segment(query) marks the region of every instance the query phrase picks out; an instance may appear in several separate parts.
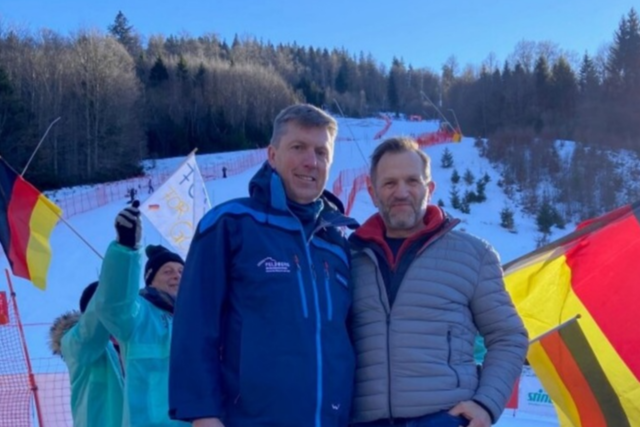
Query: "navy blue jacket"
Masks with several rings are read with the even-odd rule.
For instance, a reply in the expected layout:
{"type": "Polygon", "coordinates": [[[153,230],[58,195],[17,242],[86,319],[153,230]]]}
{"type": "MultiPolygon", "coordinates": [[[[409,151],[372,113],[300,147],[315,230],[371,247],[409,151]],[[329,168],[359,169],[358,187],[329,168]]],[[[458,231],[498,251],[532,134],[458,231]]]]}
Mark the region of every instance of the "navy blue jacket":
{"type": "Polygon", "coordinates": [[[342,215],[340,202],[325,190],[317,225],[309,240],[305,237],[302,224],[289,210],[282,180],[266,162],[250,182],[250,197],[230,201],[214,208],[201,220],[187,258],[176,306],[170,362],[170,416],[182,420],[212,417],[221,417],[226,427],[252,426],[307,427],[342,427],[348,425],[354,370],[354,354],[347,330],[346,319],[351,304],[350,263],[347,241],[338,226],[352,226],[356,222],[342,215]]]}

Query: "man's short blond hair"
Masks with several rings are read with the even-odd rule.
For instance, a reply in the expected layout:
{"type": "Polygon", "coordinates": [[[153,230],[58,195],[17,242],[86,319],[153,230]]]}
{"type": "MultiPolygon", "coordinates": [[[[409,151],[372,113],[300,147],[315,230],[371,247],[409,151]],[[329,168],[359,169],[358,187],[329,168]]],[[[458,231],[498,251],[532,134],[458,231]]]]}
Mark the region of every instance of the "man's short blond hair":
{"type": "Polygon", "coordinates": [[[329,132],[332,142],[334,141],[338,130],[338,125],[335,119],[321,109],[309,104],[294,104],[282,110],[275,119],[273,125],[273,131],[270,144],[277,147],[283,134],[285,134],[288,123],[294,123],[303,128],[326,128],[329,132]]]}

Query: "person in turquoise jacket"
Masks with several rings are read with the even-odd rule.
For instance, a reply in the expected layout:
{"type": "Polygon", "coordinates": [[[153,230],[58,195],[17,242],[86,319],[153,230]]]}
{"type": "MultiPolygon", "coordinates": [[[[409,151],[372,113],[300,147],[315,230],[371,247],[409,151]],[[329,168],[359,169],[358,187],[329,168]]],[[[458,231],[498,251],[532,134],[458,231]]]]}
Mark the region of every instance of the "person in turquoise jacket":
{"type": "Polygon", "coordinates": [[[188,426],[187,422],[171,421],[168,414],[168,385],[169,357],[172,329],[174,300],[178,290],[184,263],[180,256],[161,246],[147,246],[146,251],[148,260],[145,266],[144,278],[146,287],[139,289],[141,273],[141,254],[138,248],[141,231],[139,201],[119,213],[116,219],[117,240],[111,243],[106,252],[102,265],[98,287],[95,295],[97,316],[119,343],[125,373],[123,427],[167,427],[188,426]]]}
{"type": "Polygon", "coordinates": [[[106,328],[99,321],[92,298],[98,283],[94,282],[86,287],[80,299],[80,311],[73,310],[62,315],[55,320],[51,328],[49,345],[54,354],[61,356],[68,369],[71,391],[71,408],[74,427],[120,427],[122,423],[123,389],[123,377],[119,356],[106,328]]]}

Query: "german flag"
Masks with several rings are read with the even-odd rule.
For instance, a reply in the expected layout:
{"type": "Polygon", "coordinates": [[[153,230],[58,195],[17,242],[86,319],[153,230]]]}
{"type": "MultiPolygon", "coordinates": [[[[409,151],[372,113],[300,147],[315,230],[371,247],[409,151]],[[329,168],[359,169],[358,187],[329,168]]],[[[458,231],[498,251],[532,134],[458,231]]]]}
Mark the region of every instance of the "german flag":
{"type": "Polygon", "coordinates": [[[506,286],[531,336],[543,336],[540,340],[531,345],[528,359],[556,407],[561,426],[568,427],[640,426],[640,335],[633,325],[637,324],[637,311],[640,306],[640,231],[640,203],[625,206],[601,217],[581,223],[575,232],[532,253],[504,266],[506,286]],[[568,322],[578,316],[580,321],[568,322]]]}
{"type": "Polygon", "coordinates": [[[28,279],[37,287],[44,290],[46,286],[46,277],[51,258],[51,250],[49,244],[49,237],[61,214],[61,209],[53,203],[15,172],[4,160],[0,157],[0,241],[11,266],[14,275],[20,277],[28,279]]]}

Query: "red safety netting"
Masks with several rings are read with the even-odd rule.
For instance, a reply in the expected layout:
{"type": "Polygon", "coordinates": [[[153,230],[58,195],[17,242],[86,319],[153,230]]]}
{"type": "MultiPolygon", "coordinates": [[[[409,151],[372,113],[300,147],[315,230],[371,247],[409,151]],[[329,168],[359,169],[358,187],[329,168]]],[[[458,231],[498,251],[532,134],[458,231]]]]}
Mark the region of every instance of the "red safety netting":
{"type": "Polygon", "coordinates": [[[68,373],[65,365],[61,358],[57,356],[32,359],[33,368],[35,372],[34,379],[38,389],[39,402],[38,407],[39,413],[42,420],[42,427],[73,427],[73,421],[71,413],[70,398],[70,386],[68,373]]]}
{"type": "Polygon", "coordinates": [[[32,328],[37,329],[36,334],[46,337],[50,324],[22,324],[18,308],[17,298],[14,292],[9,273],[6,271],[6,286],[0,286],[0,427],[74,427],[70,411],[70,387],[67,369],[60,357],[29,358],[24,331],[32,328]]]}
{"type": "Polygon", "coordinates": [[[0,423],[0,427],[30,427],[34,425],[34,406],[36,394],[36,389],[25,344],[24,337],[11,287],[9,285],[0,289],[0,423]]]}
{"type": "MultiPolygon", "coordinates": [[[[144,199],[144,195],[152,194],[154,188],[157,188],[169,178],[174,171],[150,173],[143,176],[90,187],[83,190],[78,190],[72,194],[59,197],[55,195],[48,197],[62,209],[64,218],[67,219],[75,215],[87,212],[113,202],[127,200],[132,189],[136,192],[136,197],[144,199]]],[[[199,168],[205,181],[222,178],[225,174],[229,177],[242,173],[264,162],[267,158],[266,149],[256,149],[247,152],[232,159],[208,163],[199,168]]]]}
{"type": "Polygon", "coordinates": [[[458,130],[454,130],[450,128],[441,128],[440,130],[433,132],[424,133],[417,136],[416,140],[419,146],[423,148],[443,143],[452,142],[460,142],[462,138],[462,133],[458,130]]]}
{"type": "Polygon", "coordinates": [[[392,124],[392,120],[387,116],[382,115],[381,118],[385,120],[385,124],[384,128],[375,134],[373,138],[374,140],[381,139],[387,132],[391,126],[392,124]]]}
{"type": "Polygon", "coordinates": [[[342,170],[334,182],[332,191],[342,202],[344,206],[346,215],[349,215],[352,209],[355,198],[358,192],[366,188],[367,183],[368,169],[365,165],[361,167],[352,169],[342,170]],[[349,194],[345,194],[345,190],[349,190],[349,194]]]}

